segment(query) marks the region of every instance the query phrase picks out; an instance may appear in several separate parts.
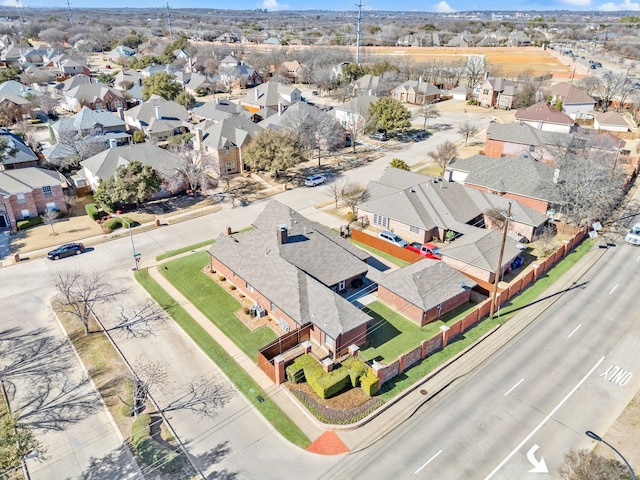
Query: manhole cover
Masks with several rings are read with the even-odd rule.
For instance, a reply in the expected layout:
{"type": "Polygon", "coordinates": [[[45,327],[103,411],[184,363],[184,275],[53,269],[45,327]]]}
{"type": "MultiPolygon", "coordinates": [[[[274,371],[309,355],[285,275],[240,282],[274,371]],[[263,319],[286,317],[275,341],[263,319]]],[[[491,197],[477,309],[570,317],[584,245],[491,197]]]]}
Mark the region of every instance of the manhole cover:
{"type": "Polygon", "coordinates": [[[429,393],[426,390],[422,389],[421,389],[419,393],[426,396],[429,393]]]}

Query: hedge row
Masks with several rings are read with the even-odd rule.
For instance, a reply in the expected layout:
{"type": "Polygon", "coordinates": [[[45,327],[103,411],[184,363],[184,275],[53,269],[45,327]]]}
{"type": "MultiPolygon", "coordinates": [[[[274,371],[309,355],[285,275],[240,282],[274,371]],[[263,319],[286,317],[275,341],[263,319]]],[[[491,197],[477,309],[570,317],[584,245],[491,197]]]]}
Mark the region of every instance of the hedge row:
{"type": "Polygon", "coordinates": [[[127,223],[132,226],[136,223],[131,219],[127,217],[114,217],[105,221],[102,225],[103,229],[108,230],[115,230],[124,227],[128,227],[127,223]]]}
{"type": "Polygon", "coordinates": [[[145,463],[149,465],[159,465],[159,470],[166,473],[178,473],[183,471],[184,465],[183,457],[173,450],[162,445],[155,440],[150,434],[152,419],[151,415],[147,414],[142,414],[137,417],[132,426],[132,432],[131,443],[136,452],[145,463]]]}
{"type": "Polygon", "coordinates": [[[85,205],[85,210],[88,215],[95,221],[99,218],[99,213],[97,205],[93,203],[90,203],[85,205]]]}
{"type": "MultiPolygon", "coordinates": [[[[348,386],[357,387],[361,385],[361,378],[365,376],[370,369],[366,364],[354,357],[348,358],[330,372],[325,372],[321,365],[309,354],[297,358],[293,363],[286,368],[287,379],[293,383],[298,383],[305,379],[309,385],[316,393],[320,397],[324,399],[330,398],[343,390],[348,386]]],[[[367,384],[367,391],[373,390],[370,384],[367,384]]]]}
{"type": "Polygon", "coordinates": [[[30,218],[17,221],[16,225],[18,230],[24,230],[29,228],[43,223],[42,217],[38,216],[36,217],[30,218]]]}
{"type": "Polygon", "coordinates": [[[360,379],[360,386],[364,393],[370,396],[372,396],[379,391],[379,382],[377,377],[374,373],[372,369],[369,368],[365,374],[360,379]]]}

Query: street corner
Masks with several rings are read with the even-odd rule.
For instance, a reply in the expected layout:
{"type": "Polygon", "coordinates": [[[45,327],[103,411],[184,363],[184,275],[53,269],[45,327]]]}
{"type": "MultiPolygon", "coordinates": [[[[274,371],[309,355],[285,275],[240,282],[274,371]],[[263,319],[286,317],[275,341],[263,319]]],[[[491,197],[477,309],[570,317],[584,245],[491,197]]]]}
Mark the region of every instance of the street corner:
{"type": "Polygon", "coordinates": [[[337,455],[347,453],[350,451],[349,449],[340,438],[336,432],[332,431],[326,431],[318,437],[306,450],[312,453],[323,455],[337,455]]]}

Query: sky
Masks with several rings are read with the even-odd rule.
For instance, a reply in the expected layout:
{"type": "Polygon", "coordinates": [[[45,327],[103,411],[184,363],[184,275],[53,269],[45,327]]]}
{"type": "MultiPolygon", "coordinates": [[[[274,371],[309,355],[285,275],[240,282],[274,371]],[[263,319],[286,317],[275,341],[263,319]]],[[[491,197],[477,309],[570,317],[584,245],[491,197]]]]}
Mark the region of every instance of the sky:
{"type": "MultiPolygon", "coordinates": [[[[356,11],[355,1],[336,0],[237,0],[230,4],[200,0],[169,0],[169,6],[173,8],[201,8],[247,10],[260,8],[270,11],[280,11],[293,10],[297,11],[310,10],[356,11]]],[[[396,3],[380,0],[362,0],[363,11],[385,10],[390,11],[417,11],[447,13],[482,10],[496,11],[496,2],[492,0],[443,0],[433,3],[422,0],[407,0],[396,3]]],[[[627,11],[636,12],[640,11],[640,0],[615,0],[611,1],[593,0],[514,0],[505,5],[512,11],[544,11],[563,10],[586,11],[627,11]]],[[[166,0],[138,0],[134,2],[127,0],[112,0],[108,2],[101,0],[69,0],[71,8],[122,8],[131,7],[133,2],[137,8],[149,8],[166,6],[166,0]]],[[[26,8],[48,7],[66,8],[66,0],[0,0],[4,6],[16,6],[18,1],[26,8]]]]}

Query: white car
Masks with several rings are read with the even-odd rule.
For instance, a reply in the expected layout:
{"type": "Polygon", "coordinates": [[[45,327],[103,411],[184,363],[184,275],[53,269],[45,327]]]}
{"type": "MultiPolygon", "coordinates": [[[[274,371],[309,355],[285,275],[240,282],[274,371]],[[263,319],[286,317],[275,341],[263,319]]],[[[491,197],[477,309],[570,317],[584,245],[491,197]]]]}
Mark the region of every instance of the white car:
{"type": "Polygon", "coordinates": [[[640,223],[636,223],[638,224],[635,224],[631,227],[626,235],[624,240],[628,243],[634,245],[640,245],[640,223]]]}
{"type": "Polygon", "coordinates": [[[400,247],[405,248],[409,243],[396,234],[385,230],[386,231],[382,231],[378,234],[378,238],[379,238],[400,247]]]}
{"type": "Polygon", "coordinates": [[[327,180],[327,178],[323,175],[318,175],[313,175],[306,177],[304,182],[305,186],[313,187],[319,185],[324,184],[327,180]]]}

